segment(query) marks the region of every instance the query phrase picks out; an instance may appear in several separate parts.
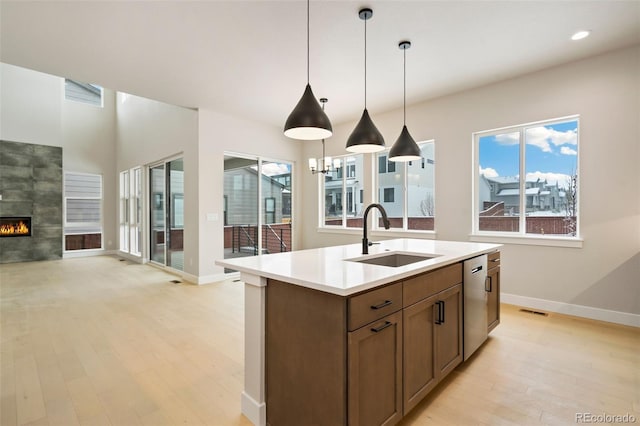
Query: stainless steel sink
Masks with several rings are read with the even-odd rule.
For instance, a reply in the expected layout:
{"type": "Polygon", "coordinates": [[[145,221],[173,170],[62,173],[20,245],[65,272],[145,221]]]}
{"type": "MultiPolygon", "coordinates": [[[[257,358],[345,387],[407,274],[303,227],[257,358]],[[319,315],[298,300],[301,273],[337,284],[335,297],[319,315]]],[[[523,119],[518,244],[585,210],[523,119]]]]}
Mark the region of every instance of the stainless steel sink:
{"type": "Polygon", "coordinates": [[[349,259],[351,261],[362,263],[391,267],[399,267],[422,261],[431,259],[440,256],[438,255],[407,254],[401,253],[393,253],[387,255],[369,258],[349,259]]]}

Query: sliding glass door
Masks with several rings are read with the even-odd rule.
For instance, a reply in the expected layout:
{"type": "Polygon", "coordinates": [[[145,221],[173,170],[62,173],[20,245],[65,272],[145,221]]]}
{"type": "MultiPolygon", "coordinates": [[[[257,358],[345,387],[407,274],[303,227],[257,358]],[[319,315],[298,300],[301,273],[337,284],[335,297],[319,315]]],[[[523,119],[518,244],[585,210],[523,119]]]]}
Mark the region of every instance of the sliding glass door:
{"type": "Polygon", "coordinates": [[[224,156],[224,192],[223,196],[224,208],[224,258],[240,257],[287,251],[292,249],[291,221],[292,215],[292,167],[290,163],[264,160],[258,157],[245,157],[228,154],[224,156]]]}
{"type": "Polygon", "coordinates": [[[167,266],[180,270],[184,270],[184,169],[184,163],[182,158],[167,162],[166,168],[168,173],[167,182],[167,207],[167,228],[166,232],[168,237],[167,244],[167,253],[166,260],[167,266]]]}
{"type": "Polygon", "coordinates": [[[150,253],[150,260],[164,265],[166,257],[165,248],[165,163],[154,166],[149,169],[150,193],[150,253]]]}
{"type": "Polygon", "coordinates": [[[149,167],[150,213],[150,257],[151,261],[180,270],[184,270],[184,167],[183,159],[179,158],[149,167]]]}
{"type": "Polygon", "coordinates": [[[256,158],[244,158],[225,154],[224,161],[224,257],[229,258],[253,256],[258,254],[258,213],[259,209],[258,196],[258,178],[257,174],[258,162],[256,158]]]}

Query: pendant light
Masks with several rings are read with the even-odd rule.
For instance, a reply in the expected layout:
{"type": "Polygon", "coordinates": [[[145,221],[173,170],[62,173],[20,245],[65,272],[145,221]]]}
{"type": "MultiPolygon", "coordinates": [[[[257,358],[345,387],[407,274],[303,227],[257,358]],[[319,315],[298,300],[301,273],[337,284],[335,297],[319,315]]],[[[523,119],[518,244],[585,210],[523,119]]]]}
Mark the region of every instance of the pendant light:
{"type": "Polygon", "coordinates": [[[332,134],[332,126],[329,119],[320,106],[313,93],[309,81],[309,0],[307,0],[307,84],[304,93],[286,121],[284,129],[284,135],[293,139],[306,140],[317,140],[330,137],[332,134]]]}
{"type": "Polygon", "coordinates": [[[421,152],[419,147],[409,132],[406,126],[406,50],[411,47],[411,43],[408,41],[401,41],[398,46],[403,52],[404,61],[403,62],[404,75],[403,106],[403,127],[400,135],[392,147],[389,153],[389,161],[400,162],[405,162],[417,160],[421,158],[421,152]]]}
{"type": "MultiPolygon", "coordinates": [[[[340,160],[335,158],[332,165],[332,162],[331,157],[327,157],[325,154],[325,140],[323,137],[322,142],[322,156],[319,163],[315,158],[309,158],[308,162],[309,164],[309,168],[312,174],[323,173],[321,174],[325,174],[330,173],[332,166],[334,170],[340,169],[340,160]]],[[[327,98],[320,98],[319,100],[322,105],[322,109],[324,112],[325,105],[328,100],[327,98]]]]}
{"type": "Polygon", "coordinates": [[[364,37],[365,41],[364,60],[365,64],[364,71],[365,94],[364,101],[364,110],[361,118],[349,137],[346,146],[346,151],[357,153],[371,153],[381,151],[385,149],[385,143],[383,137],[372,121],[367,110],[366,101],[366,79],[367,75],[366,47],[366,22],[371,18],[373,13],[371,9],[367,8],[359,10],[359,15],[360,19],[364,20],[364,37]]]}

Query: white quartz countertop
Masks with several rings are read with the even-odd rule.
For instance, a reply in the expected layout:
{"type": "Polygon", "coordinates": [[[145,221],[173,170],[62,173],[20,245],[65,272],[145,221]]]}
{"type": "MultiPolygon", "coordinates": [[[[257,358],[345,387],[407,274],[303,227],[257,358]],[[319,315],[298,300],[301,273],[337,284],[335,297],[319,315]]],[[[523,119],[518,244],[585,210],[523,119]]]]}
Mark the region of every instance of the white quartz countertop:
{"type": "Polygon", "coordinates": [[[278,280],[342,296],[347,296],[382,285],[479,255],[497,250],[502,245],[493,244],[413,239],[394,239],[384,241],[369,247],[369,255],[361,255],[361,244],[356,244],[295,251],[248,257],[219,260],[215,261],[217,265],[254,275],[278,280]],[[391,253],[437,255],[437,257],[398,267],[392,267],[361,263],[347,260],[379,257],[391,253]]]}

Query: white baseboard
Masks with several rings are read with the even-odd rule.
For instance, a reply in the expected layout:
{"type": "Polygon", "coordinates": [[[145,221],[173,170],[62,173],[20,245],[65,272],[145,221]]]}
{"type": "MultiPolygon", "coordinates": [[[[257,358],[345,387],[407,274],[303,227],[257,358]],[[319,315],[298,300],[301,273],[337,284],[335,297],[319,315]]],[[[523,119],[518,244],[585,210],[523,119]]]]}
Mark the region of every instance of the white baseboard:
{"type": "Polygon", "coordinates": [[[229,274],[225,274],[223,273],[219,274],[215,274],[203,276],[197,276],[189,274],[183,273],[182,275],[185,280],[199,285],[205,284],[209,284],[217,282],[223,281],[230,278],[229,274]]]}
{"type": "Polygon", "coordinates": [[[266,403],[259,403],[244,391],[243,391],[241,395],[241,412],[256,426],[266,426],[266,403]]]}
{"type": "Polygon", "coordinates": [[[640,327],[640,315],[631,313],[615,311],[581,305],[570,304],[554,301],[523,296],[511,294],[501,293],[500,296],[502,302],[519,306],[580,317],[609,322],[615,323],[628,326],[640,327]]]}
{"type": "Polygon", "coordinates": [[[72,258],[78,258],[96,256],[114,255],[118,255],[120,253],[116,250],[90,249],[92,250],[79,250],[69,251],[63,252],[63,259],[72,258]]]}
{"type": "Polygon", "coordinates": [[[135,256],[125,252],[119,251],[118,250],[115,254],[120,257],[135,263],[139,263],[140,264],[144,263],[143,260],[141,256],[135,256]]]}

